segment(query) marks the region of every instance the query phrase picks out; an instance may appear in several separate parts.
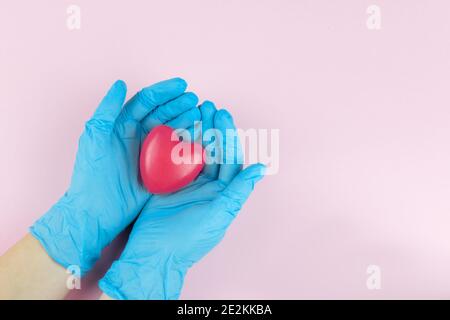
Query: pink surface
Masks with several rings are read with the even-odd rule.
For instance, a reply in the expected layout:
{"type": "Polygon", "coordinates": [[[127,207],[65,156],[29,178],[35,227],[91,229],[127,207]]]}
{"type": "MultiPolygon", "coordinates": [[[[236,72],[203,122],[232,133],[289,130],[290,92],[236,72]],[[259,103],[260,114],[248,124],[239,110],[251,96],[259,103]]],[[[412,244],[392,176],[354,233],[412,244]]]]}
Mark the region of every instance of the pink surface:
{"type": "MultiPolygon", "coordinates": [[[[27,227],[53,204],[68,186],[80,131],[109,85],[119,77],[127,82],[131,95],[141,87],[172,76],[183,76],[201,99],[210,99],[230,109],[241,128],[279,128],[281,141],[280,172],[262,182],[221,244],[189,272],[181,298],[450,298],[450,40],[450,3],[446,1],[375,1],[382,11],[382,30],[372,32],[366,28],[366,9],[373,1],[354,0],[340,1],[260,1],[55,1],[0,1],[0,138],[0,254],[27,232],[27,227]],[[81,7],[81,30],[69,31],[66,26],[66,8],[73,2],[81,7]],[[366,267],[377,264],[381,269],[381,290],[368,290],[366,267]]],[[[76,296],[95,298],[98,294],[95,281],[108,267],[107,259],[76,296]]]]}

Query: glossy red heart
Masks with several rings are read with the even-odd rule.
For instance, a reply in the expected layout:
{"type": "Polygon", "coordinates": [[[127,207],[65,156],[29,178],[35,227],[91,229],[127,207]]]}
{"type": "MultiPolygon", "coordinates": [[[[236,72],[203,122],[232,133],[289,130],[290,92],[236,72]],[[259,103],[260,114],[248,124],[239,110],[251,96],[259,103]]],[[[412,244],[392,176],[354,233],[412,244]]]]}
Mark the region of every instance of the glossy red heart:
{"type": "Polygon", "coordinates": [[[174,192],[187,185],[196,178],[201,171],[204,165],[203,148],[200,144],[182,141],[179,141],[178,137],[174,129],[163,124],[152,129],[146,138],[141,149],[140,160],[140,173],[144,185],[150,193],[157,194],[161,194],[174,192]],[[184,158],[184,162],[179,160],[184,158]]]}

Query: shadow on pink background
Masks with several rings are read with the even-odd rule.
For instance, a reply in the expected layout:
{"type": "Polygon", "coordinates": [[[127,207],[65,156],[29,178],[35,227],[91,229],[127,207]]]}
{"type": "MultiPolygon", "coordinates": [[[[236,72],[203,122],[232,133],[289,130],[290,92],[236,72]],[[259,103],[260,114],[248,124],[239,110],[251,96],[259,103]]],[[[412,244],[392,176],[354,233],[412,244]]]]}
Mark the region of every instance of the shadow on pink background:
{"type": "MultiPolygon", "coordinates": [[[[188,273],[182,296],[187,299],[357,298],[450,298],[450,292],[450,71],[450,3],[446,1],[364,1],[358,0],[210,1],[1,1],[0,6],[0,142],[0,253],[4,252],[27,232],[27,228],[59,198],[68,186],[79,134],[109,85],[119,78],[127,82],[130,96],[143,86],[174,76],[184,77],[201,99],[210,99],[220,106],[229,108],[241,128],[280,128],[280,171],[262,182],[220,245],[188,273]],[[373,3],[381,6],[382,30],[372,32],[366,28],[366,8],[373,3]],[[66,9],[70,3],[81,6],[81,30],[69,31],[66,26],[66,9]],[[366,269],[371,264],[381,268],[381,290],[368,290],[366,269]]],[[[117,254],[117,250],[109,250],[93,274],[83,282],[83,289],[68,298],[95,298],[100,294],[95,284],[117,254]]],[[[119,239],[114,246],[122,246],[125,239],[119,239]]]]}

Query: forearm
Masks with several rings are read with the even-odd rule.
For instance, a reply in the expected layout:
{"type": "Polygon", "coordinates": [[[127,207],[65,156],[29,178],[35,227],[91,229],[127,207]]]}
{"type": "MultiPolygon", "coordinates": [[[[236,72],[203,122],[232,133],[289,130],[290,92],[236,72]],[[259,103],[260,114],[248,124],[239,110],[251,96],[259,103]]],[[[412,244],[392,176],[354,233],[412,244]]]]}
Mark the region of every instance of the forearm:
{"type": "Polygon", "coordinates": [[[64,298],[68,291],[67,282],[69,275],[64,268],[52,260],[38,241],[32,236],[28,234],[4,254],[0,259],[0,299],[60,299],[64,298]]]}

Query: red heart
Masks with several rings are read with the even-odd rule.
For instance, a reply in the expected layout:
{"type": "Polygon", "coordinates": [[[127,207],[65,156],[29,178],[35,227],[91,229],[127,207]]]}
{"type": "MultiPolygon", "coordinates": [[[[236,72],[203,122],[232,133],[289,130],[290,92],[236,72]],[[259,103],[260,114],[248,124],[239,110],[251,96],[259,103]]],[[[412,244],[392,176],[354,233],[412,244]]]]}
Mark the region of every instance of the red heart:
{"type": "Polygon", "coordinates": [[[144,142],[141,150],[140,159],[140,173],[144,185],[150,193],[156,194],[169,193],[174,192],[187,185],[196,178],[204,166],[203,149],[201,145],[197,143],[192,143],[178,140],[175,130],[170,127],[163,125],[159,125],[151,130],[144,142]],[[175,160],[174,155],[181,155],[184,160],[190,160],[180,164],[179,158],[175,160]],[[189,151],[189,156],[185,151],[189,151]]]}

